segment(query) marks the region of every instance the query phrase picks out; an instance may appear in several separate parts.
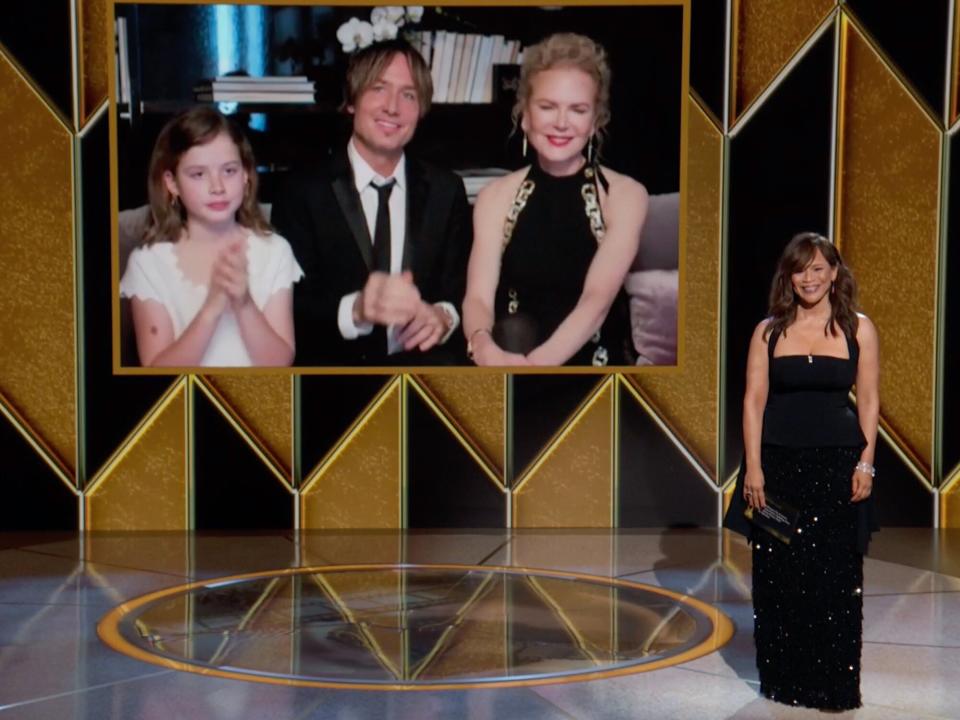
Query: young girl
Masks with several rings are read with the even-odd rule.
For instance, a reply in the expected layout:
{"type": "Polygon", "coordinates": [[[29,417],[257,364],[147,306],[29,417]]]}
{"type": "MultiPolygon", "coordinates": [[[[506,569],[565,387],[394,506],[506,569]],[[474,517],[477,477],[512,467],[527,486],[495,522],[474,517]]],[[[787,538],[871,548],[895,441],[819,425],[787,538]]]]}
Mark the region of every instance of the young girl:
{"type": "Polygon", "coordinates": [[[289,366],[294,356],[292,285],[304,275],[285,239],[271,232],[257,202],[257,178],[252,150],[246,138],[234,124],[210,106],[193,108],[170,121],[160,132],[151,158],[148,182],[151,215],[142,246],[132,252],[120,285],[121,295],[130,299],[139,356],[143,366],[289,366]]]}

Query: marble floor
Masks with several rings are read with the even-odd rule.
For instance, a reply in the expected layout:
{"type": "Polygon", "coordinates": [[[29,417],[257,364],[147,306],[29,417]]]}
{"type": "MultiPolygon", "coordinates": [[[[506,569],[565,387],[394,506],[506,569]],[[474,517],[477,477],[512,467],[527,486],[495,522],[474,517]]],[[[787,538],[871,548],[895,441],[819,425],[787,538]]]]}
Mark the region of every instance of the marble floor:
{"type": "MultiPolygon", "coordinates": [[[[371,532],[243,535],[119,534],[78,536],[0,534],[0,720],[21,718],[148,719],[370,718],[583,719],[613,718],[797,718],[819,716],[817,711],[785,707],[758,697],[751,628],[749,553],[741,538],[713,530],[638,530],[613,533],[586,531],[371,532]],[[371,564],[450,564],[550,570],[621,579],[686,594],[721,609],[736,625],[732,640],[717,651],[678,665],[613,678],[522,687],[413,691],[336,689],[269,684],[172,670],[125,656],[107,647],[97,636],[97,624],[108,611],[136,597],[193,581],[290,567],[371,564]]],[[[864,640],[862,686],[864,707],[836,716],[871,719],[960,718],[960,531],[886,528],[876,536],[865,564],[864,640]]]]}

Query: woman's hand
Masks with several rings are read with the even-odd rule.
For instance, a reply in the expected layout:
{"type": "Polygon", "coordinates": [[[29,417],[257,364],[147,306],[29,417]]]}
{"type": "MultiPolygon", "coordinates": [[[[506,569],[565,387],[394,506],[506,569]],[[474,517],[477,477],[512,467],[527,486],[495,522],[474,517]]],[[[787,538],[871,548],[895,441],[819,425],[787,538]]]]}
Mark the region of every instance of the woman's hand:
{"type": "Polygon", "coordinates": [[[761,509],[766,506],[764,490],[764,477],[762,471],[756,468],[748,468],[744,478],[744,499],[749,507],[756,509],[761,509]]]}
{"type": "Polygon", "coordinates": [[[876,328],[866,316],[858,314],[857,342],[860,349],[856,381],[856,399],[858,420],[867,445],[862,449],[858,464],[853,473],[851,502],[860,502],[872,493],[873,478],[873,464],[879,420],[879,343],[876,328]]]}
{"type": "Polygon", "coordinates": [[[226,294],[232,307],[235,310],[249,303],[251,299],[249,292],[249,279],[245,241],[237,241],[232,243],[219,254],[213,266],[210,285],[211,289],[218,288],[226,294]]]}
{"type": "Polygon", "coordinates": [[[761,463],[762,420],[768,393],[768,361],[767,340],[764,336],[767,320],[757,325],[752,336],[748,352],[745,389],[743,407],[743,422],[744,460],[746,467],[744,482],[744,499],[751,508],[765,508],[764,480],[761,463]]]}
{"type": "Polygon", "coordinates": [[[872,493],[873,476],[869,473],[855,467],[852,478],[852,491],[851,502],[859,502],[867,498],[872,493]]]}
{"type": "Polygon", "coordinates": [[[531,364],[525,355],[505,351],[496,343],[488,332],[478,332],[472,344],[473,352],[473,359],[476,365],[481,366],[525,366],[531,364]]]}
{"type": "Polygon", "coordinates": [[[229,306],[230,301],[229,297],[221,285],[211,277],[204,303],[199,314],[203,316],[208,322],[215,322],[220,316],[229,306]]]}

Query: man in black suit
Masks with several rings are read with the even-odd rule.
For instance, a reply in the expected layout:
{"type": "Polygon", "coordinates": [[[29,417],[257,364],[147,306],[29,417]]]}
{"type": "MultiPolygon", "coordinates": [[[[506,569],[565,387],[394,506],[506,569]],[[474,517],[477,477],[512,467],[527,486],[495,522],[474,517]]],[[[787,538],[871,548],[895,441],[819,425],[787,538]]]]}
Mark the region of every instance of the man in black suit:
{"type": "Polygon", "coordinates": [[[297,366],[328,365],[352,366],[449,364],[461,360],[463,341],[458,310],[464,294],[466,267],[471,241],[471,216],[462,181],[454,174],[406,156],[404,149],[429,106],[433,90],[429,70],[420,54],[407,43],[397,40],[374,44],[359,51],[350,59],[345,86],[345,109],[352,115],[353,131],[347,146],[320,172],[294,181],[276,197],[271,219],[278,232],[288,239],[306,276],[295,286],[294,307],[297,366]]]}

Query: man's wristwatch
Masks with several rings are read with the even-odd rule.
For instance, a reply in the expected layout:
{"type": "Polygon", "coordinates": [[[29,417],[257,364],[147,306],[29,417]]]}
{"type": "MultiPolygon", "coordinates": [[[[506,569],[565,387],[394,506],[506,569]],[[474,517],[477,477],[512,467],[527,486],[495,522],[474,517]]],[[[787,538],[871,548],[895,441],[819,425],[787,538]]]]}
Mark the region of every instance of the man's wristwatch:
{"type": "Polygon", "coordinates": [[[444,336],[454,327],[456,321],[454,316],[446,305],[438,302],[435,306],[440,310],[444,319],[445,325],[444,336]]]}

